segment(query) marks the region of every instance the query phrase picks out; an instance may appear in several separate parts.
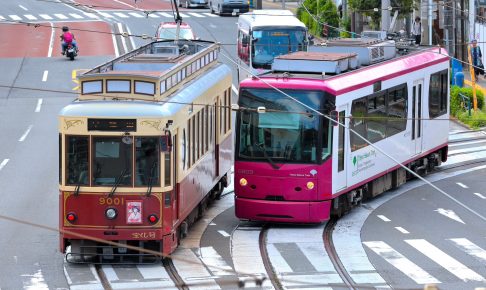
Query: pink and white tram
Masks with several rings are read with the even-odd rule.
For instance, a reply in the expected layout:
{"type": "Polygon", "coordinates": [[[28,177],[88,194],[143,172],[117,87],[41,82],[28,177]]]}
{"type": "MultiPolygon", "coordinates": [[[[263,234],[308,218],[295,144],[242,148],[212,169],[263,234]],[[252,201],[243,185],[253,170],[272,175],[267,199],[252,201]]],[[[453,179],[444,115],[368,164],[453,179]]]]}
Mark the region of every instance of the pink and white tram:
{"type": "Polygon", "coordinates": [[[238,218],[248,220],[259,220],[276,222],[315,223],[327,220],[333,215],[339,216],[361,201],[403,184],[409,177],[408,172],[382,153],[383,151],[416,172],[424,172],[446,160],[448,148],[449,88],[449,59],[444,49],[430,48],[345,73],[327,76],[304,73],[284,73],[274,72],[240,82],[239,108],[236,123],[235,180],[235,211],[238,218]],[[338,112],[338,120],[346,126],[333,126],[332,122],[280,93],[269,85],[279,89],[305,104],[327,116],[338,112]],[[372,147],[348,129],[353,130],[371,142],[372,147]]]}

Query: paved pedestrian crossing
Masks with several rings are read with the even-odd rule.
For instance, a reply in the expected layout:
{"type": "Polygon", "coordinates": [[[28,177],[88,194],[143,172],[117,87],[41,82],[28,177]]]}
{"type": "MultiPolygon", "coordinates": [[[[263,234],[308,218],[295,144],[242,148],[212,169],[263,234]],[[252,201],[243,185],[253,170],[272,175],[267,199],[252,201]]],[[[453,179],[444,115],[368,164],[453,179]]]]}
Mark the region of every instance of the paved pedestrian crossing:
{"type": "MultiPolygon", "coordinates": [[[[147,14],[143,12],[111,11],[104,11],[93,13],[88,12],[68,13],[36,14],[18,14],[0,15],[0,19],[3,21],[26,21],[30,22],[45,21],[69,21],[96,20],[109,19],[146,18],[170,20],[174,18],[173,14],[166,12],[155,12],[147,14]]],[[[217,17],[219,16],[206,12],[183,12],[179,14],[183,19],[192,18],[200,18],[217,17]]]]}

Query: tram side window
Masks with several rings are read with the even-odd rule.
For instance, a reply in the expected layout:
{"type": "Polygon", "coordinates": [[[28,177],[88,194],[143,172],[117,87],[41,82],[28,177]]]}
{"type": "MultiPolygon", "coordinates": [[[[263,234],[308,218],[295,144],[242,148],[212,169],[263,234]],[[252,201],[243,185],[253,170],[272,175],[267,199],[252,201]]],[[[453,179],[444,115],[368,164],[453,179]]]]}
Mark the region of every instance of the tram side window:
{"type": "Polygon", "coordinates": [[[367,121],[366,119],[367,127],[367,136],[368,140],[372,143],[378,142],[386,137],[387,118],[386,105],[386,91],[378,94],[373,95],[368,98],[368,104],[367,121]]]}
{"type": "Polygon", "coordinates": [[[136,171],[135,186],[160,186],[159,177],[160,173],[159,172],[159,151],[160,153],[158,138],[156,137],[137,137],[135,143],[136,164],[135,165],[136,171]]]}
{"type": "Polygon", "coordinates": [[[446,113],[447,111],[447,104],[448,70],[444,70],[439,72],[435,73],[430,76],[429,91],[429,114],[431,118],[435,118],[446,113]]]}
{"type": "Polygon", "coordinates": [[[171,153],[169,152],[167,152],[163,155],[165,155],[164,160],[164,169],[165,167],[164,174],[164,182],[166,187],[172,185],[171,182],[171,153]]]}
{"type": "Polygon", "coordinates": [[[66,152],[67,156],[66,173],[66,185],[89,185],[89,180],[88,176],[89,170],[89,146],[88,137],[78,136],[68,136],[66,139],[66,152]]]}
{"type": "MultiPolygon", "coordinates": [[[[351,127],[355,132],[359,134],[365,138],[367,138],[366,129],[366,125],[365,118],[367,114],[367,106],[366,97],[364,97],[353,101],[351,113],[352,117],[351,127]]],[[[351,152],[367,146],[368,144],[353,132],[350,132],[351,152]]]]}
{"type": "Polygon", "coordinates": [[[133,138],[127,136],[125,137],[92,137],[93,159],[93,169],[93,184],[105,186],[108,185],[114,185],[117,183],[121,186],[132,186],[132,149],[133,138]]]}
{"type": "Polygon", "coordinates": [[[404,85],[396,89],[389,90],[388,95],[388,114],[387,133],[387,137],[389,137],[405,130],[407,122],[407,98],[408,96],[407,91],[407,87],[408,86],[404,85]]]}

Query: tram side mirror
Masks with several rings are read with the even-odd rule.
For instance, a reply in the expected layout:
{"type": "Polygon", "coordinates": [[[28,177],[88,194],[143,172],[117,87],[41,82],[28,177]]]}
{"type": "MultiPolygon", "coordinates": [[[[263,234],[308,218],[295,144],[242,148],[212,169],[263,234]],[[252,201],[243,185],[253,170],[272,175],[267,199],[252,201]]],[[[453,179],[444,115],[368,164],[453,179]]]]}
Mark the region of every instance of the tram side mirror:
{"type": "Polygon", "coordinates": [[[160,151],[163,152],[170,152],[171,150],[171,145],[172,147],[170,135],[165,135],[160,137],[160,151]]]}
{"type": "Polygon", "coordinates": [[[338,126],[339,118],[339,113],[336,111],[334,110],[330,112],[329,116],[332,121],[331,122],[333,126],[338,126]]]}

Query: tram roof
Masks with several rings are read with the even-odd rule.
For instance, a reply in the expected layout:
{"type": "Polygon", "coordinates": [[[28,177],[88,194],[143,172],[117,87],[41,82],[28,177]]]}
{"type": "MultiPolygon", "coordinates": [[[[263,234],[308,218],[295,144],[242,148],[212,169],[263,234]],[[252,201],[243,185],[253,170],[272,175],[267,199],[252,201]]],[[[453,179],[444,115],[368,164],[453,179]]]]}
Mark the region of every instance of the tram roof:
{"type": "Polygon", "coordinates": [[[241,14],[240,13],[238,22],[240,27],[245,26],[243,27],[247,29],[252,28],[259,28],[268,26],[277,27],[299,27],[306,28],[305,24],[297,18],[288,10],[254,10],[254,11],[241,14]]]}

